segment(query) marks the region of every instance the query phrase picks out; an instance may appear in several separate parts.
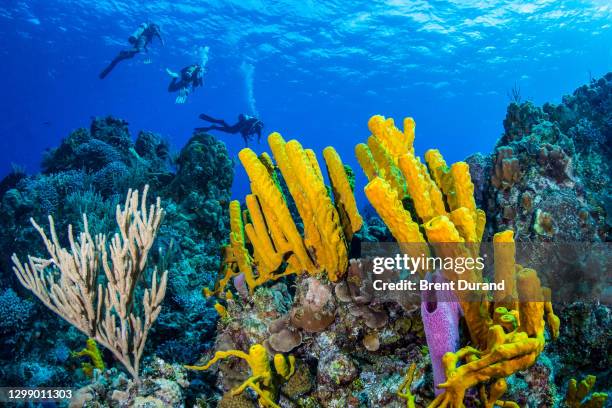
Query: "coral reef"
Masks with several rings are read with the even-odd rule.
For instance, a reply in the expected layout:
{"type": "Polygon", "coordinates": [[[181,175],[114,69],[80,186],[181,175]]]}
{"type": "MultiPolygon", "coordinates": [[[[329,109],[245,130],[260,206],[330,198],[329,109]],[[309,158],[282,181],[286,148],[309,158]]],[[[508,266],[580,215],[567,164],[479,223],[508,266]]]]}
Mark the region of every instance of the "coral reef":
{"type": "MultiPolygon", "coordinates": [[[[227,234],[229,224],[227,210],[233,176],[233,165],[223,143],[208,135],[196,134],[175,161],[168,144],[156,133],[142,131],[132,140],[125,121],[112,118],[95,118],[90,129],[79,129],[70,134],[58,148],[50,150],[44,158],[42,174],[29,176],[17,167],[1,182],[0,213],[0,246],[5,254],[42,254],[45,249],[29,219],[44,220],[51,214],[55,217],[59,241],[64,245],[68,243],[66,232],[70,224],[77,230],[84,230],[82,213],[87,213],[88,226],[91,236],[116,231],[115,210],[129,187],[141,188],[148,183],[161,198],[165,211],[165,217],[151,249],[149,264],[161,271],[168,269],[170,277],[164,305],[146,345],[145,359],[155,354],[171,362],[182,362],[195,359],[211,345],[217,315],[212,304],[201,297],[200,288],[215,280],[220,263],[219,243],[227,234]]],[[[79,360],[70,356],[70,350],[81,350],[86,338],[55,317],[39,302],[31,301],[11,270],[8,256],[0,260],[0,306],[7,299],[5,317],[13,316],[24,324],[14,324],[4,332],[0,324],[0,341],[2,345],[0,372],[7,385],[53,386],[59,384],[78,384],[88,380],[79,367],[79,360]]],[[[102,357],[109,366],[116,364],[111,355],[102,349],[102,357]]],[[[205,383],[193,387],[190,392],[206,388],[205,383]]]]}
{"type": "MultiPolygon", "coordinates": [[[[612,73],[578,89],[559,104],[510,103],[501,139],[491,155],[478,154],[448,166],[439,150],[429,149],[421,159],[413,147],[416,122],[406,117],[401,131],[392,120],[376,115],[369,120],[370,138],[355,147],[356,157],[369,181],[364,190],[371,207],[358,212],[354,174],[331,146],[322,150],[326,176],[314,151],[274,133],[268,137],[271,155],[243,148],[238,157],[251,182],[251,192],[242,200],[229,201],[234,165],[223,144],[208,134],[195,133],[176,156],[160,135],[142,130],[133,141],[126,122],[112,117],[94,119],[89,129],[78,129],[45,155],[41,175],[28,176],[17,168],[0,183],[0,243],[4,253],[33,254],[26,265],[14,259],[19,280],[8,273],[8,259],[0,260],[0,375],[10,385],[49,386],[64,384],[80,387],[70,406],[149,407],[431,407],[604,406],[610,389],[610,307],[590,300],[561,302],[571,278],[600,287],[607,257],[587,257],[581,247],[566,247],[554,258],[536,250],[529,259],[519,258],[522,243],[610,242],[610,141],[612,134],[612,73]],[[358,244],[381,241],[408,255],[434,255],[449,259],[467,258],[487,249],[485,241],[491,241],[492,255],[483,269],[465,267],[461,279],[482,286],[468,295],[454,290],[427,290],[419,300],[372,290],[372,261],[358,244]],[[121,198],[130,188],[139,189],[149,183],[161,200],[150,211],[131,196],[122,210],[121,198]],[[73,326],[60,322],[18,285],[19,281],[73,326]],[[27,220],[51,217],[51,236],[27,220]],[[506,281],[505,289],[491,293],[486,285],[506,281]],[[118,232],[108,249],[102,234],[118,232]],[[136,281],[149,282],[150,290],[137,288],[136,281]],[[73,237],[72,230],[84,231],[79,241],[73,237]],[[34,238],[41,232],[45,246],[34,238]],[[96,278],[101,267],[107,278],[96,278]],[[50,251],[50,261],[39,255],[50,251]]],[[[424,264],[414,276],[437,285],[458,281],[456,270],[448,266],[431,267],[424,264]]],[[[403,276],[407,271],[384,268],[385,279],[403,276]]],[[[593,293],[603,299],[605,287],[593,293]]]]}

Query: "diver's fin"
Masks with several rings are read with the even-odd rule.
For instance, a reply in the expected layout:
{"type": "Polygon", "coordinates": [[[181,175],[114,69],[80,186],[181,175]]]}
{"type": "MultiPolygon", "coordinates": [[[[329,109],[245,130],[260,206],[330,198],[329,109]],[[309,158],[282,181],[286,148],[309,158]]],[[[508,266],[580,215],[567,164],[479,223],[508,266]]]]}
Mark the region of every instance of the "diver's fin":
{"type": "Polygon", "coordinates": [[[179,74],[175,72],[170,70],[171,69],[166,68],[166,71],[169,76],[173,78],[179,78],[179,74]]]}
{"type": "Polygon", "coordinates": [[[136,50],[130,50],[126,51],[121,51],[111,62],[99,75],[99,79],[104,79],[116,66],[119,62],[123,60],[132,58],[137,52],[136,50]]]}
{"type": "Polygon", "coordinates": [[[206,121],[214,123],[218,122],[219,120],[207,115],[203,113],[199,115],[199,118],[206,121]]]}
{"type": "Polygon", "coordinates": [[[101,79],[105,79],[110,73],[118,63],[117,59],[115,59],[99,74],[99,78],[101,79]]]}

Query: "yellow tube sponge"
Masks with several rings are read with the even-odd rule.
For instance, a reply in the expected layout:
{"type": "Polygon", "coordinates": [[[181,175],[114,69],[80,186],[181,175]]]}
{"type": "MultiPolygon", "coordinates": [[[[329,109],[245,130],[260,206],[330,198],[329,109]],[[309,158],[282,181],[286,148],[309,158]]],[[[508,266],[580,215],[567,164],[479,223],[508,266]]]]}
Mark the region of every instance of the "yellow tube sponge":
{"type": "Polygon", "coordinates": [[[429,185],[429,193],[432,207],[435,215],[447,215],[447,212],[442,192],[431,176],[426,165],[420,161],[420,158],[417,162],[420,168],[421,173],[429,185]]]}
{"type": "Polygon", "coordinates": [[[535,270],[527,268],[521,268],[520,265],[517,274],[517,291],[520,299],[519,308],[519,312],[521,324],[519,330],[526,333],[531,337],[537,336],[542,338],[542,346],[543,348],[544,324],[544,307],[542,287],[539,279],[535,270]]]}
{"type": "MultiPolygon", "coordinates": [[[[454,353],[446,353],[442,359],[446,372],[447,381],[437,386],[445,390],[429,406],[429,408],[440,408],[444,407],[459,408],[464,407],[463,402],[466,390],[479,384],[493,379],[506,377],[518,371],[529,367],[534,363],[543,345],[539,339],[528,337],[526,333],[517,332],[505,333],[503,327],[499,325],[492,325],[488,332],[486,349],[482,351],[469,347],[465,347],[454,353]]],[[[493,389],[491,394],[497,399],[501,397],[500,390],[493,389]]]]}
{"type": "MultiPolygon", "coordinates": [[[[294,165],[288,157],[286,149],[286,142],[279,133],[274,132],[268,136],[268,142],[281,172],[290,194],[294,201],[299,214],[304,224],[305,232],[305,236],[312,237],[316,235],[316,231],[311,231],[312,224],[305,221],[313,218],[313,211],[306,194],[297,177],[297,173],[293,166],[294,165]]],[[[309,158],[309,168],[311,166],[309,158]]]]}
{"type": "Polygon", "coordinates": [[[317,159],[316,154],[313,149],[304,149],[304,151],[312,169],[312,170],[321,182],[323,182],[323,175],[317,159]]]}
{"type": "Polygon", "coordinates": [[[101,371],[105,371],[105,366],[102,354],[99,349],[96,342],[94,338],[88,338],[86,342],[86,347],[80,351],[70,353],[72,357],[89,357],[92,362],[83,362],[81,365],[84,374],[88,377],[92,378],[94,373],[94,369],[97,369],[101,371]]]}
{"type": "Polygon", "coordinates": [[[602,408],[604,407],[608,397],[608,393],[593,393],[589,395],[596,382],[596,377],[592,375],[587,375],[583,380],[579,382],[574,378],[569,381],[566,395],[565,404],[568,408],[602,408]]]}
{"type": "Polygon", "coordinates": [[[438,149],[430,149],[425,152],[425,162],[426,162],[432,177],[436,183],[442,190],[442,191],[446,196],[451,192],[449,191],[450,185],[444,181],[448,174],[450,170],[446,164],[444,158],[438,149]]]}
{"type": "Polygon", "coordinates": [[[454,183],[455,203],[455,207],[451,207],[451,209],[465,207],[475,213],[476,209],[476,206],[474,198],[474,188],[469,171],[469,166],[464,162],[457,162],[452,165],[450,171],[454,183]]]}
{"type": "MultiPolygon", "coordinates": [[[[447,216],[438,216],[433,218],[423,225],[428,241],[432,246],[437,256],[443,258],[466,258],[471,256],[470,250],[464,244],[464,240],[455,226],[447,216]]],[[[443,270],[445,277],[451,281],[455,281],[459,278],[474,281],[477,279],[473,270],[467,270],[461,274],[454,273],[454,270],[443,270]]]]}
{"type": "Polygon", "coordinates": [[[374,136],[370,136],[368,139],[368,146],[375,161],[376,161],[378,170],[378,175],[387,181],[396,192],[399,198],[402,199],[406,196],[406,189],[405,182],[399,169],[396,164],[396,160],[387,151],[378,139],[374,136]]]}
{"type": "Polygon", "coordinates": [[[325,269],[330,280],[335,282],[345,274],[348,263],[348,257],[347,246],[340,223],[340,218],[336,209],[332,203],[325,186],[322,181],[313,169],[307,156],[299,142],[292,140],[286,144],[287,155],[295,169],[296,175],[309,200],[309,204],[313,211],[313,218],[309,220],[303,220],[306,228],[306,224],[312,223],[318,231],[318,237],[312,239],[308,236],[304,237],[314,246],[316,262],[325,269]]]}
{"type": "Polygon", "coordinates": [[[255,279],[253,275],[253,270],[251,264],[252,260],[245,245],[244,229],[242,219],[242,213],[240,203],[236,200],[231,201],[229,206],[230,226],[231,230],[230,235],[230,250],[234,260],[236,263],[240,272],[244,274],[247,285],[251,288],[255,288],[255,279]]]}
{"type": "Polygon", "coordinates": [[[476,230],[477,242],[481,242],[482,240],[486,224],[486,213],[481,209],[477,209],[476,212],[476,230]]]}
{"type": "Polygon", "coordinates": [[[363,143],[361,143],[355,146],[355,154],[360,165],[369,181],[373,180],[374,178],[378,176],[378,168],[373,156],[368,146],[363,143]]]}
{"type": "Polygon", "coordinates": [[[275,354],[274,359],[274,367],[276,371],[283,379],[288,380],[295,372],[295,358],[292,354],[287,357],[285,355],[278,353],[280,354],[275,354]]]}
{"type": "Polygon", "coordinates": [[[347,241],[351,240],[354,233],[362,227],[363,221],[358,211],[356,201],[352,190],[343,164],[340,157],[333,147],[329,146],[323,150],[323,154],[325,161],[334,196],[335,203],[343,225],[343,230],[346,237],[347,241]]]}
{"type": "Polygon", "coordinates": [[[405,400],[406,402],[406,408],[416,408],[415,397],[412,393],[410,389],[414,378],[414,374],[416,369],[416,364],[413,362],[407,371],[403,381],[396,391],[397,396],[405,400]]]}
{"type": "MultiPolygon", "coordinates": [[[[414,257],[429,256],[429,249],[421,232],[417,223],[413,221],[408,211],[404,209],[402,203],[398,198],[396,191],[382,178],[378,177],[368,183],[364,190],[368,199],[404,252],[414,257]]],[[[427,271],[419,271],[423,273],[427,271]]]]}
{"type": "Polygon", "coordinates": [[[245,231],[253,247],[255,255],[261,258],[263,265],[259,265],[259,274],[263,268],[270,272],[274,271],[280,267],[282,260],[282,254],[276,251],[268,231],[265,219],[258,201],[257,196],[250,194],[246,196],[246,202],[252,222],[253,223],[245,225],[245,231]]]}
{"type": "Polygon", "coordinates": [[[464,240],[459,233],[455,226],[447,216],[439,216],[432,219],[424,225],[424,227],[429,242],[434,243],[459,243],[464,242],[464,240]]]}
{"type": "Polygon", "coordinates": [[[495,291],[494,298],[496,305],[511,307],[517,300],[514,291],[515,275],[515,245],[513,236],[514,234],[512,230],[508,230],[494,234],[493,238],[494,260],[494,279],[496,283],[504,282],[504,291],[495,291]]]}
{"type": "Polygon", "coordinates": [[[243,224],[241,208],[239,201],[235,200],[230,202],[229,208],[230,226],[230,232],[234,237],[234,241],[240,245],[244,245],[245,243],[243,224]]]}
{"type": "Polygon", "coordinates": [[[267,152],[264,152],[259,155],[259,158],[263,165],[265,166],[271,176],[275,173],[275,167],[273,163],[272,159],[267,152]]]}
{"type": "Polygon", "coordinates": [[[422,174],[418,160],[413,154],[404,154],[399,157],[398,165],[406,181],[407,189],[414,205],[415,211],[422,222],[427,222],[436,215],[430,196],[430,186],[427,174],[422,174]]]}
{"type": "Polygon", "coordinates": [[[394,237],[400,243],[425,243],[423,236],[419,230],[418,224],[413,221],[409,212],[404,209],[402,203],[399,199],[396,191],[391,187],[389,183],[379,177],[377,177],[367,184],[364,190],[367,197],[394,237]]]}
{"type": "Polygon", "coordinates": [[[314,275],[324,271],[330,280],[337,281],[346,271],[348,264],[348,245],[344,229],[350,238],[361,226],[362,222],[345,169],[340,159],[333,149],[327,149],[325,154],[335,197],[334,204],[313,150],[306,150],[295,140],[286,143],[279,133],[272,133],[268,138],[276,163],[276,168],[268,154],[262,154],[258,157],[248,148],[239,152],[239,158],[245,169],[250,180],[252,193],[246,196],[247,209],[242,215],[239,203],[235,201],[230,204],[230,244],[225,252],[222,275],[214,290],[204,289],[206,297],[221,293],[231,278],[242,272],[251,293],[258,286],[290,274],[307,272],[314,275]],[[292,198],[299,213],[303,227],[303,236],[292,216],[286,198],[292,198]],[[285,197],[277,176],[282,176],[291,197],[285,197]],[[339,211],[345,212],[346,223],[342,220],[339,211]]]}
{"type": "Polygon", "coordinates": [[[470,211],[465,207],[460,207],[450,213],[450,219],[461,236],[465,242],[474,243],[479,242],[476,230],[477,226],[476,221],[473,216],[471,211],[470,211]]]}
{"type": "Polygon", "coordinates": [[[214,306],[214,308],[218,314],[221,318],[227,318],[228,316],[228,312],[226,308],[221,304],[217,302],[216,302],[214,306]]]}
{"type": "Polygon", "coordinates": [[[384,147],[387,152],[393,159],[396,164],[398,159],[403,154],[409,151],[412,146],[406,134],[397,129],[392,118],[385,119],[382,115],[373,115],[368,122],[368,128],[376,138],[384,147]]]}
{"type": "MultiPolygon", "coordinates": [[[[269,204],[258,198],[258,201],[262,211],[265,216],[266,224],[269,230],[272,241],[277,252],[282,254],[291,251],[291,245],[284,234],[280,226],[280,224],[273,209],[269,207],[269,204]]],[[[251,191],[256,191],[256,187],[251,186],[251,191]]]]}
{"type": "MultiPolygon", "coordinates": [[[[254,152],[249,149],[243,149],[239,154],[239,158],[243,165],[251,181],[251,186],[254,192],[265,205],[274,215],[283,234],[291,246],[291,248],[305,270],[315,270],[314,265],[305,247],[301,236],[293,220],[281,193],[274,183],[265,167],[257,157],[254,152]]],[[[278,165],[281,165],[277,158],[278,165]]]]}
{"type": "Polygon", "coordinates": [[[560,321],[559,317],[555,315],[552,305],[552,296],[550,288],[543,287],[542,292],[545,303],[544,308],[548,325],[550,330],[552,339],[555,340],[559,337],[560,321]]]}
{"type": "Polygon", "coordinates": [[[403,122],[403,131],[405,139],[405,143],[409,152],[413,154],[414,153],[414,149],[413,145],[415,137],[415,127],[416,125],[414,119],[410,117],[406,117],[403,122]]]}

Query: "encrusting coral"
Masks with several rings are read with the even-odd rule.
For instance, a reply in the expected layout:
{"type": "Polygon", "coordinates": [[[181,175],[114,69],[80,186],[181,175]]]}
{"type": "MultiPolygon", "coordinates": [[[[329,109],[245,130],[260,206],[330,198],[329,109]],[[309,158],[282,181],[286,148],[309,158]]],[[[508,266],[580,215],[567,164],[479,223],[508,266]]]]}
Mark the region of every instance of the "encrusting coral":
{"type": "MultiPolygon", "coordinates": [[[[367,146],[358,145],[355,151],[370,181],[365,188],[366,195],[404,251],[412,255],[427,254],[427,242],[438,257],[467,258],[477,254],[486,218],[483,211],[476,208],[473,187],[467,163],[460,162],[448,167],[438,150],[430,150],[425,154],[427,167],[413,154],[414,120],[406,119],[404,132],[397,130],[392,119],[375,116],[367,123],[372,133],[367,146]],[[404,203],[409,199],[417,217],[412,216],[404,203]]],[[[480,396],[484,406],[517,406],[513,403],[499,400],[507,388],[504,378],[533,364],[544,347],[544,332],[545,312],[554,339],[558,334],[559,320],[553,313],[550,299],[543,299],[549,292],[542,287],[535,271],[515,265],[512,231],[497,233],[494,239],[495,257],[495,277],[507,281],[505,291],[491,302],[486,291],[454,291],[467,324],[473,345],[457,350],[449,350],[442,358],[446,381],[435,385],[440,389],[430,407],[462,407],[466,389],[480,385],[480,396]],[[487,393],[484,384],[493,382],[487,393]]],[[[472,267],[459,276],[453,269],[442,269],[441,273],[449,281],[457,281],[459,277],[470,282],[483,282],[482,270],[472,267]]],[[[447,335],[441,332],[432,334],[432,338],[447,335]]],[[[430,328],[447,326],[432,324],[430,328]]]]}
{"type": "Polygon", "coordinates": [[[284,276],[306,272],[313,276],[323,273],[332,281],[338,281],[346,271],[348,263],[348,248],[353,235],[361,228],[362,222],[345,168],[338,155],[332,147],[324,149],[324,157],[331,183],[332,199],[326,186],[314,151],[304,148],[295,140],[287,142],[277,133],[273,133],[267,138],[277,166],[299,214],[299,220],[293,220],[287,199],[279,181],[277,171],[269,155],[265,154],[258,156],[247,147],[238,154],[250,180],[252,193],[245,198],[248,211],[242,212],[238,201],[230,202],[230,219],[231,229],[229,245],[224,249],[224,261],[220,279],[213,290],[204,289],[205,296],[222,295],[230,279],[242,274],[251,294],[256,287],[284,276]],[[299,225],[303,225],[303,234],[299,225]]]}
{"type": "Polygon", "coordinates": [[[251,388],[259,397],[258,401],[261,406],[267,408],[279,408],[276,402],[279,391],[279,386],[281,381],[288,381],[295,371],[296,360],[294,356],[290,355],[287,357],[282,354],[275,354],[272,359],[273,364],[270,363],[270,357],[265,347],[260,344],[256,344],[250,347],[248,354],[239,350],[217,351],[214,356],[208,363],[203,366],[186,366],[186,368],[194,370],[207,370],[217,361],[231,357],[236,357],[242,359],[247,362],[251,370],[251,376],[239,386],[233,389],[231,393],[234,397],[243,393],[246,388],[251,388]]]}
{"type": "Polygon", "coordinates": [[[27,264],[22,264],[17,255],[13,254],[14,271],[22,285],[33,292],[46,306],[88,336],[109,349],[135,379],[139,378],[139,366],[149,331],[159,314],[166,290],[167,270],[163,273],[158,283],[157,270],[152,273],[151,288],[144,290],[143,299],[144,319],[134,311],[134,297],[137,283],[141,280],[146,264],[148,254],[160,225],[164,214],[159,197],[149,209],[146,202],[148,186],[144,187],[141,199],[137,190],[128,192],[124,207],[117,206],[116,219],[120,233],[115,234],[108,249],[105,236],[99,235],[92,237],[88,229],[87,215],[83,215],[84,230],[76,241],[70,225],[68,232],[70,250],[61,246],[54,225],[53,217],[49,216],[51,238],[31,219],[34,226],[40,234],[50,255],[49,259],[29,256],[27,264]],[[100,270],[104,270],[107,280],[105,288],[98,281],[100,270]]]}

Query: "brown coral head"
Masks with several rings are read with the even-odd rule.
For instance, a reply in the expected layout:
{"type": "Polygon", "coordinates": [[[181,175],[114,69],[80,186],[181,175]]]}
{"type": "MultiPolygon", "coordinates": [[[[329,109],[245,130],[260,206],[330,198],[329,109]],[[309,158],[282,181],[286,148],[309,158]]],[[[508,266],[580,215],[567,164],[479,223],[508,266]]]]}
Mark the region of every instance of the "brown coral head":
{"type": "Polygon", "coordinates": [[[537,234],[545,236],[553,236],[555,232],[554,222],[551,214],[545,211],[538,209],[536,212],[535,218],[534,229],[537,234]]]}
{"type": "Polygon", "coordinates": [[[376,332],[372,332],[365,335],[362,341],[363,344],[366,349],[373,352],[378,351],[380,347],[380,341],[379,334],[376,332]]]}
{"type": "Polygon", "coordinates": [[[315,311],[321,310],[326,306],[328,302],[333,301],[332,296],[331,290],[329,286],[322,283],[318,280],[314,278],[308,278],[306,282],[307,284],[307,292],[303,300],[303,305],[307,306],[311,309],[315,311]]]}
{"type": "Polygon", "coordinates": [[[289,323],[289,315],[285,315],[271,322],[268,327],[268,331],[272,334],[275,334],[288,327],[289,323]]]}
{"type": "Polygon", "coordinates": [[[333,323],[335,319],[335,308],[330,310],[314,310],[306,306],[298,306],[291,310],[291,324],[295,327],[300,328],[310,333],[315,333],[323,331],[333,323]]]}
{"type": "Polygon", "coordinates": [[[336,284],[334,288],[334,292],[336,296],[340,301],[345,303],[353,301],[349,290],[348,285],[345,281],[342,281],[337,284],[336,284]]]}
{"type": "Polygon", "coordinates": [[[497,149],[494,166],[491,178],[491,183],[495,188],[504,190],[510,188],[521,179],[521,172],[519,160],[515,157],[513,157],[514,153],[513,149],[508,146],[502,146],[497,149]]]}
{"type": "Polygon", "coordinates": [[[540,148],[537,161],[544,169],[547,175],[553,178],[558,182],[562,182],[567,179],[571,179],[571,159],[560,146],[545,143],[540,148]]]}
{"type": "Polygon", "coordinates": [[[361,304],[366,304],[371,302],[373,297],[373,287],[368,274],[364,271],[372,269],[372,261],[368,259],[351,259],[346,281],[349,289],[350,294],[354,303],[361,304]]]}
{"type": "Polygon", "coordinates": [[[302,336],[299,330],[292,330],[288,328],[284,328],[277,333],[271,335],[268,341],[268,345],[275,351],[281,353],[287,353],[291,351],[302,343],[302,336]]]}
{"type": "Polygon", "coordinates": [[[387,313],[383,310],[379,311],[370,307],[366,307],[367,310],[364,312],[363,316],[366,326],[372,329],[378,329],[382,328],[386,325],[388,321],[388,317],[387,313]]]}

